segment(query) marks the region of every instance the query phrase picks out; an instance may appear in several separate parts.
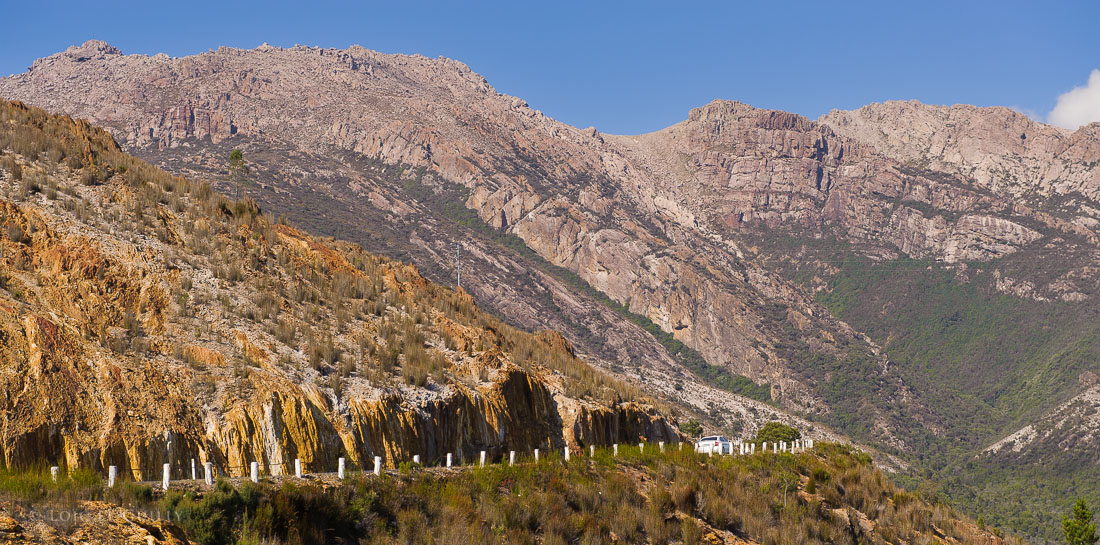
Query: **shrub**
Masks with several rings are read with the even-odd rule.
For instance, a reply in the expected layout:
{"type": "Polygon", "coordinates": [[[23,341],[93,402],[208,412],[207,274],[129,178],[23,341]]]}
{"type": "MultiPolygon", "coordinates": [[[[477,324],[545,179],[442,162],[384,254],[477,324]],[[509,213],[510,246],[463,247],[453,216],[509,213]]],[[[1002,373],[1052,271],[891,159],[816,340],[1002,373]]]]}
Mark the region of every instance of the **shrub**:
{"type": "Polygon", "coordinates": [[[82,185],[89,186],[97,185],[99,181],[98,177],[91,167],[87,167],[82,169],[79,180],[82,185]]]}
{"type": "Polygon", "coordinates": [[[31,194],[39,192],[41,188],[38,178],[35,176],[22,176],[22,183],[20,187],[20,197],[24,199],[28,197],[31,194]]]}
{"type": "Polygon", "coordinates": [[[765,442],[791,442],[801,438],[801,433],[796,429],[778,422],[773,421],[766,424],[759,429],[757,433],[754,441],[758,443],[765,442]]]}
{"type": "Polygon", "coordinates": [[[680,431],[686,435],[693,438],[700,436],[703,432],[702,426],[700,424],[696,419],[692,419],[684,423],[680,423],[679,426],[680,431]]]}
{"type": "Polygon", "coordinates": [[[10,223],[5,226],[5,233],[8,239],[14,242],[22,244],[27,244],[30,240],[30,239],[21,226],[15,223],[10,223]]]}
{"type": "Polygon", "coordinates": [[[8,156],[4,158],[2,164],[4,169],[10,172],[13,180],[18,182],[22,180],[23,176],[23,170],[21,165],[16,161],[14,157],[8,156]]]}

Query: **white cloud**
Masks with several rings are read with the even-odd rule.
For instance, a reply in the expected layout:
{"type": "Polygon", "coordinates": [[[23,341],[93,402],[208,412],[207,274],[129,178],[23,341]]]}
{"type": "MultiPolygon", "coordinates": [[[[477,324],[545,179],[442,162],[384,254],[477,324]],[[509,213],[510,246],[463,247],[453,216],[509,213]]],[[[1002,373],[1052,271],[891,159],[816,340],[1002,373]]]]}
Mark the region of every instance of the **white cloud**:
{"type": "Polygon", "coordinates": [[[1100,69],[1094,69],[1090,74],[1087,84],[1082,87],[1075,87],[1071,90],[1059,96],[1055,106],[1048,116],[1048,122],[1057,126],[1070,129],[1076,129],[1088,123],[1100,121],[1100,69]]]}

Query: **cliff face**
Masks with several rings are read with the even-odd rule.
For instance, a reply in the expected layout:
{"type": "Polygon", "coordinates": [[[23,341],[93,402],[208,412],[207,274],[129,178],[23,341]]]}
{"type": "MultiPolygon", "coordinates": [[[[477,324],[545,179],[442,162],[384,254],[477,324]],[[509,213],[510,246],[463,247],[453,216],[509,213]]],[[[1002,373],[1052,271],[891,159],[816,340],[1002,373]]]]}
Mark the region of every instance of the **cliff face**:
{"type": "MultiPolygon", "coordinates": [[[[885,155],[907,163],[920,163],[930,169],[958,174],[995,193],[1019,198],[1044,199],[1059,195],[1077,194],[1094,202],[1100,200],[1100,172],[1095,162],[1100,155],[1100,126],[1094,124],[1073,132],[1036,122],[1024,115],[1006,108],[980,108],[966,105],[944,106],[925,105],[915,101],[891,101],[850,111],[834,110],[819,120],[837,132],[874,148],[885,155]]],[[[1085,212],[1084,216],[1097,219],[1095,213],[1085,212]]]]}
{"type": "Polygon", "coordinates": [[[589,368],[559,336],[521,332],[477,311],[468,295],[431,285],[413,267],[375,257],[350,244],[314,238],[262,215],[250,200],[229,202],[206,186],[168,175],[121,153],[104,131],[9,102],[0,106],[2,147],[6,149],[0,218],[5,233],[0,242],[0,330],[4,367],[0,377],[3,463],[9,467],[52,461],[73,468],[101,469],[112,464],[138,478],[155,478],[166,461],[182,472],[192,458],[232,475],[244,474],[252,460],[271,473],[287,473],[297,457],[312,471],[334,471],[338,456],[367,467],[378,454],[391,466],[419,454],[426,463],[451,453],[471,461],[479,450],[579,447],[593,441],[677,440],[678,435],[657,411],[621,399],[634,396],[630,388],[589,368]],[[581,416],[595,413],[615,415],[604,420],[581,416]]]}
{"type": "MultiPolygon", "coordinates": [[[[879,255],[901,254],[947,262],[986,261],[1007,255],[1041,239],[1042,233],[1027,225],[1047,218],[983,188],[968,186],[963,179],[903,164],[877,153],[871,146],[837,135],[829,127],[789,113],[754,109],[746,105],[718,101],[693,111],[688,121],[653,134],[631,137],[616,137],[630,157],[664,183],[668,192],[699,221],[705,221],[718,233],[757,228],[776,229],[821,235],[830,228],[854,244],[874,244],[879,255]]],[[[1064,232],[1076,233],[1072,225],[1055,224],[1064,232]]]]}

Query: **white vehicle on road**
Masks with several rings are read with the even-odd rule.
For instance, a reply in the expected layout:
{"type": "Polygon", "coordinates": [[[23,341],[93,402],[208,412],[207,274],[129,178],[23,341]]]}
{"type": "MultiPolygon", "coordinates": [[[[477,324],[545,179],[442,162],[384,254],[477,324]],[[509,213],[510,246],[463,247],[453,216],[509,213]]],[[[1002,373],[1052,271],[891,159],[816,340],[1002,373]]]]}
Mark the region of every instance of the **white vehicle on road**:
{"type": "Polygon", "coordinates": [[[699,439],[695,444],[695,450],[697,453],[710,454],[716,454],[720,455],[733,453],[733,443],[728,439],[723,436],[707,436],[699,439]]]}

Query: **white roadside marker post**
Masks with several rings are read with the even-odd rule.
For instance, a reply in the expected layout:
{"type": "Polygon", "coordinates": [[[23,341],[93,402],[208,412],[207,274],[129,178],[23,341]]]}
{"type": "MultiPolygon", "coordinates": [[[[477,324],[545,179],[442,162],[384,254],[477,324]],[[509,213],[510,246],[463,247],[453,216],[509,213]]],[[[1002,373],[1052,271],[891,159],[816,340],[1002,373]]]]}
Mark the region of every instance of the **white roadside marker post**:
{"type": "Polygon", "coordinates": [[[346,461],[344,457],[340,457],[338,460],[338,479],[342,480],[345,478],[346,470],[346,461]]]}
{"type": "Polygon", "coordinates": [[[258,483],[259,475],[259,467],[258,462],[254,461],[250,465],[250,480],[255,483],[258,483]]]}
{"type": "Polygon", "coordinates": [[[189,461],[191,461],[191,480],[197,480],[197,475],[195,459],[193,458],[189,461]]]}
{"type": "Polygon", "coordinates": [[[481,452],[480,450],[480,467],[484,467],[486,462],[486,451],[482,450],[481,452]]]}
{"type": "Polygon", "coordinates": [[[659,447],[659,452],[663,453],[665,444],[662,440],[658,443],[659,447]]]}
{"type": "Polygon", "coordinates": [[[375,456],[373,462],[374,460],[374,465],[373,472],[375,476],[380,476],[381,472],[381,466],[382,458],[379,456],[375,456]]]}
{"type": "Polygon", "coordinates": [[[569,447],[565,447],[564,452],[564,460],[569,462],[570,458],[570,449],[569,447]]]}
{"type": "Polygon", "coordinates": [[[419,466],[421,465],[420,456],[421,455],[417,454],[413,456],[413,462],[414,466],[419,466]]]}
{"type": "Polygon", "coordinates": [[[162,487],[165,491],[169,488],[170,474],[170,463],[163,463],[162,483],[162,487]]]}
{"type": "Polygon", "coordinates": [[[117,466],[111,465],[108,469],[108,487],[113,488],[117,477],[117,466]]]}
{"type": "Polygon", "coordinates": [[[58,481],[59,471],[59,466],[52,466],[50,469],[51,477],[52,481],[56,483],[58,481]]]}
{"type": "Polygon", "coordinates": [[[617,444],[613,444],[613,456],[617,456],[618,452],[618,444],[616,443],[617,444]]]}
{"type": "Polygon", "coordinates": [[[509,452],[509,466],[514,466],[515,462],[515,451],[513,450],[509,452]]]}
{"type": "Polygon", "coordinates": [[[295,458],[295,477],[301,480],[302,476],[302,467],[300,458],[295,458]]]}
{"type": "Polygon", "coordinates": [[[452,467],[452,462],[453,458],[452,457],[452,453],[447,453],[446,458],[446,465],[447,469],[452,467]]]}
{"type": "Polygon", "coordinates": [[[595,453],[595,445],[590,445],[590,449],[589,447],[590,453],[590,457],[594,457],[595,453]]]}
{"type": "Polygon", "coordinates": [[[204,474],[205,482],[208,486],[213,484],[213,478],[212,463],[207,461],[204,465],[204,474]]]}
{"type": "Polygon", "coordinates": [[[538,463],[539,459],[539,449],[535,448],[533,452],[534,454],[534,459],[535,463],[538,463]]]}

